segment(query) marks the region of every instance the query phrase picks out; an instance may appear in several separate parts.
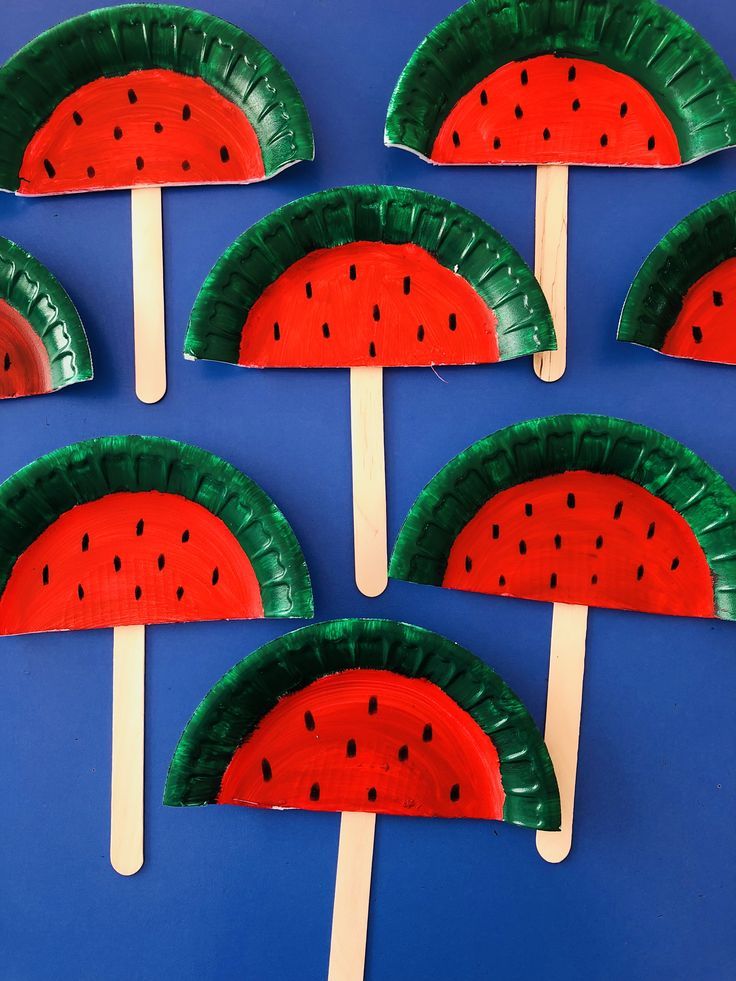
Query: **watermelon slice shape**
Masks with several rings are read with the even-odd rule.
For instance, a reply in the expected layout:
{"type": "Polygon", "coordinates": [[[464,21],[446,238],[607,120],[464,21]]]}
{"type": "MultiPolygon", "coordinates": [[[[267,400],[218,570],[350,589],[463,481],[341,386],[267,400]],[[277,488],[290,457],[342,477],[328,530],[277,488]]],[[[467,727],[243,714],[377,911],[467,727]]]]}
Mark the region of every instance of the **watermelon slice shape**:
{"type": "Polygon", "coordinates": [[[91,380],[93,376],[92,359],[86,335],[79,315],[72,301],[60,283],[46,267],[15,243],[0,237],[0,399],[54,392],[74,383],[91,380]]]}
{"type": "Polygon", "coordinates": [[[550,758],[538,730],[521,702],[487,665],[465,649],[426,629],[386,620],[339,620],[301,628],[265,645],[230,670],[203,699],[186,728],[172,757],[163,802],[175,806],[221,804],[343,812],[333,922],[333,952],[345,918],[349,950],[364,944],[372,857],[372,839],[376,814],[434,817],[464,817],[502,820],[533,829],[560,827],[559,796],[550,758]],[[346,863],[358,843],[364,846],[349,878],[354,891],[347,897],[346,863]]]}
{"type": "Polygon", "coordinates": [[[670,356],[736,365],[736,193],[731,192],[709,202],[686,217],[663,238],[646,259],[630,288],[619,323],[618,339],[652,348],[670,356]]]}
{"type": "Polygon", "coordinates": [[[385,144],[406,149],[435,164],[465,165],[522,164],[537,166],[537,272],[550,300],[558,338],[558,350],[536,356],[535,369],[543,380],[556,381],[565,370],[566,249],[568,166],[675,167],[736,144],[736,81],[713,49],[688,23],[654,0],[471,0],[438,25],[417,48],[399,78],[389,105],[385,131],[385,144]]]}
{"type": "Polygon", "coordinates": [[[674,440],[644,426],[603,416],[567,415],[532,420],[512,426],[478,442],[459,454],[425,487],[410,510],[396,542],[389,569],[392,578],[456,589],[552,602],[554,606],[546,737],[561,786],[563,835],[538,837],[540,852],[551,861],[561,861],[570,849],[587,607],[594,606],[682,616],[736,620],[736,493],[702,459],[674,440]],[[568,714],[571,708],[578,712],[574,726],[568,714]]]}
{"type": "Polygon", "coordinates": [[[191,314],[184,350],[187,358],[221,361],[248,367],[350,367],[353,406],[354,510],[356,533],[356,578],[360,589],[370,595],[379,594],[386,586],[385,486],[382,419],[382,367],[495,363],[554,347],[555,338],[545,298],[529,267],[501,235],[475,215],[442,198],[407,188],[365,185],[318,192],[276,210],[241,235],[218,260],[201,289],[191,314]],[[354,495],[363,488],[372,498],[359,501],[354,495]]]}
{"type": "Polygon", "coordinates": [[[235,618],[313,616],[311,584],[302,552],[283,514],[254,482],[226,462],[196,447],[150,436],[112,436],[67,446],[35,461],[0,485],[0,635],[108,627],[116,628],[114,642],[112,862],[117,871],[130,875],[142,865],[142,829],[144,624],[235,618]]]}
{"type": "MultiPolygon", "coordinates": [[[[217,183],[248,183],[269,178],[296,162],[313,159],[313,137],[308,115],[296,86],[279,61],[250,35],[221,19],[202,12],[168,4],[125,4],[95,11],[67,20],[31,41],[0,68],[0,109],[4,130],[0,156],[0,188],[27,196],[133,188],[133,249],[137,320],[140,331],[156,331],[155,339],[137,360],[137,390],[143,401],[157,401],[165,391],[161,265],[161,200],[160,186],[217,183]]],[[[145,346],[145,337],[137,336],[138,343],[145,346]]]]}

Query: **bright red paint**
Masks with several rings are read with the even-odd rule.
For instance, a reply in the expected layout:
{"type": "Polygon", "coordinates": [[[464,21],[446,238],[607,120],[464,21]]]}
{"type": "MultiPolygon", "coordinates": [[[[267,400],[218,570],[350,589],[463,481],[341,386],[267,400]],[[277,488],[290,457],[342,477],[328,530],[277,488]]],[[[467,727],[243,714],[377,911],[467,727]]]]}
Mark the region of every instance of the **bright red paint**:
{"type": "Polygon", "coordinates": [[[48,354],[41,340],[31,325],[20,313],[4,300],[0,298],[0,399],[13,397],[46,393],[52,390],[51,375],[48,354]]]}
{"type": "Polygon", "coordinates": [[[313,251],[290,266],[262,293],[249,312],[242,334],[239,362],[244,365],[266,367],[427,366],[495,362],[499,358],[494,314],[465,279],[443,266],[426,251],[413,243],[398,245],[361,241],[313,251]]]}
{"type": "Polygon", "coordinates": [[[178,495],[149,491],[112,493],[96,501],[79,505],[63,514],[40,535],[17,560],[0,601],[0,635],[63,629],[81,629],[134,624],[263,617],[259,585],[250,561],[226,524],[203,506],[178,495]]]}
{"type": "Polygon", "coordinates": [[[95,79],[63,99],[27,146],[20,173],[20,194],[51,194],[146,185],[250,182],[264,178],[264,168],[258,140],[248,119],[237,107],[200,78],[162,69],[135,71],[125,76],[95,79]]]}
{"type": "Polygon", "coordinates": [[[437,163],[474,164],[496,163],[613,165],[622,166],[675,166],[682,160],[673,126],[652,95],[636,80],[597,62],[548,54],[521,61],[511,62],[493,72],[462,97],[447,116],[436,139],[431,156],[437,163]]]}
{"type": "Polygon", "coordinates": [[[443,585],[453,588],[547,601],[698,617],[714,617],[713,585],[707,560],[688,522],[666,502],[623,477],[578,471],[535,479],[502,491],[488,501],[457,537],[450,554],[443,585]]]}
{"type": "Polygon", "coordinates": [[[502,819],[504,798],[497,752],[488,734],[440,688],[427,680],[408,678],[386,670],[352,669],[318,679],[305,688],[280,700],[236,751],[224,775],[217,802],[263,807],[287,807],[328,811],[358,811],[415,816],[467,817],[502,819]]]}
{"type": "Polygon", "coordinates": [[[736,257],[725,261],[709,272],[694,284],[684,297],[682,309],[675,323],[668,333],[661,349],[663,353],[674,356],[719,363],[736,364],[736,257]]]}

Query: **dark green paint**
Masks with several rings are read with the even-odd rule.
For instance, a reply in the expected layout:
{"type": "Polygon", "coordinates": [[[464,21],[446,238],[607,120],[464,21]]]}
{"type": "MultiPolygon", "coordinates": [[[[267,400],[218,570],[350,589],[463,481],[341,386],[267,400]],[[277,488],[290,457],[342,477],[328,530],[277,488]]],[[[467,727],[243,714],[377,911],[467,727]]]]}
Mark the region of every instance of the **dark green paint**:
{"type": "Polygon", "coordinates": [[[92,360],[86,335],[79,315],[72,301],[60,283],[44,265],[13,242],[0,237],[0,296],[27,321],[43,343],[49,358],[52,388],[56,390],[71,384],[90,380],[93,376],[92,360]]]}
{"type": "Polygon", "coordinates": [[[205,696],[183,733],[171,761],[163,802],[169,805],[198,805],[216,802],[224,772],[235,752],[282,697],[296,692],[325,675],[356,668],[387,670],[411,678],[422,678],[438,686],[475,720],[492,741],[498,753],[503,787],[505,792],[504,821],[536,829],[555,830],[561,825],[559,795],[551,761],[541,735],[522,703],[491,668],[465,649],[432,631],[394,621],[346,619],[307,626],[268,643],[232,668],[205,696]]]}
{"type": "Polygon", "coordinates": [[[473,444],[448,463],[419,494],[402,527],[390,563],[391,578],[442,586],[450,550],[459,533],[489,499],[505,489],[534,479],[575,470],[618,475],[637,484],[669,504],[684,517],[692,529],[708,561],[713,576],[716,617],[736,620],[736,494],[723,478],[687,447],[659,432],[628,421],[597,415],[561,415],[535,419],[511,426],[473,444]]]}
{"type": "Polygon", "coordinates": [[[256,483],[220,458],[194,446],[159,437],[134,435],[103,437],[63,447],[30,463],[0,485],[0,593],[4,589],[15,563],[27,547],[61,515],[77,505],[94,501],[111,493],[153,491],[178,495],[201,505],[223,521],[238,540],[253,567],[260,586],[262,601],[266,617],[311,617],[313,613],[312,589],[304,557],[292,530],[283,514],[256,483]]]}
{"type": "Polygon", "coordinates": [[[440,23],[417,48],[401,75],[391,99],[386,124],[385,143],[405,147],[429,157],[441,124],[459,99],[490,73],[510,62],[550,53],[595,60],[634,78],[651,93],[668,118],[676,134],[683,163],[736,144],[736,81],[713,49],[687,22],[654,0],[471,0],[440,23]]]}
{"type": "Polygon", "coordinates": [[[279,61],[253,37],[223,20],[200,11],[167,4],[126,4],[94,11],[65,21],[35,38],[0,68],[0,187],[16,192],[24,152],[31,139],[62,99],[98,77],[117,77],[136,70],[162,68],[201,78],[244,112],[254,129],[261,148],[266,176],[271,176],[290,163],[314,158],[313,136],[308,114],[295,84],[279,61]]]}
{"type": "Polygon", "coordinates": [[[251,227],[226,250],[207,277],[193,307],[185,342],[185,356],[238,364],[241,335],[249,310],[266,288],[290,266],[313,250],[364,241],[420,245],[445,267],[457,272],[471,285],[496,316],[501,361],[557,347],[549,309],[538,282],[519,254],[500,234],[474,214],[442,198],[416,190],[378,185],[357,185],[319,192],[282,206],[251,227]]]}
{"type": "Polygon", "coordinates": [[[689,215],[664,236],[642,265],[630,289],[622,312],[617,335],[618,339],[661,350],[667,335],[681,312],[685,295],[702,277],[726,260],[736,257],[736,192],[731,192],[709,202],[689,215]]]}

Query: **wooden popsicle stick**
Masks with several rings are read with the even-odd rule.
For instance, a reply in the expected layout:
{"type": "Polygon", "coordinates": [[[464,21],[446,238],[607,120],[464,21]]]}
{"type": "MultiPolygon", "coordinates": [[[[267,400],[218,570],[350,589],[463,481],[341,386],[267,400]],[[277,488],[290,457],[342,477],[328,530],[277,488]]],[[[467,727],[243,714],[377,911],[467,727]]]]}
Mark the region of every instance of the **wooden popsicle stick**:
{"type": "Polygon", "coordinates": [[[140,869],[143,863],[144,737],[145,637],[145,626],[114,627],[113,652],[113,696],[110,860],[114,869],[122,875],[132,875],[140,869]]]}
{"type": "Polygon", "coordinates": [[[556,334],[557,350],[542,352],[534,356],[534,369],[539,378],[547,382],[559,381],[565,371],[566,363],[567,309],[567,235],[568,213],[568,166],[558,165],[537,167],[535,239],[535,273],[541,285],[549,305],[556,334]]]}
{"type": "Polygon", "coordinates": [[[135,357],[135,382],[137,398],[145,403],[155,403],[164,396],[166,389],[166,364],[161,187],[142,187],[131,189],[131,202],[135,357]]]}
{"type": "Polygon", "coordinates": [[[379,367],[359,367],[350,369],[352,467],[355,577],[358,588],[366,596],[373,597],[382,593],[387,585],[387,534],[383,402],[383,369],[379,367]]]}
{"type": "Polygon", "coordinates": [[[376,815],[372,813],[343,812],[341,818],[329,964],[328,981],[362,981],[364,974],[368,918],[376,815]]]}
{"type": "Polygon", "coordinates": [[[560,792],[562,819],[560,832],[538,831],[536,839],[538,852],[548,862],[559,863],[567,857],[571,849],[575,790],[581,717],[588,607],[555,603],[553,609],[545,733],[545,741],[554,766],[560,792]]]}

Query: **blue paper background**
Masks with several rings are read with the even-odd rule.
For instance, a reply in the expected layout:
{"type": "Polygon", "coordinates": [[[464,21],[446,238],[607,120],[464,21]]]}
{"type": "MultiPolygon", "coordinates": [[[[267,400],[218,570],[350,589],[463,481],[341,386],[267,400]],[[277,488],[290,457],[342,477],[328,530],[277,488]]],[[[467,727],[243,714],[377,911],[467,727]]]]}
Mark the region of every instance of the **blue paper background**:
{"type": "MultiPolygon", "coordinates": [[[[395,79],[422,35],[453,8],[454,0],[301,0],[210,0],[208,8],[253,33],[282,59],[302,91],[314,124],[318,158],[259,186],[168,189],[164,195],[170,393],[154,408],[138,404],[133,394],[129,196],[125,192],[32,200],[0,195],[0,233],[20,243],[54,270],[79,306],[93,350],[97,378],[58,395],[0,403],[0,478],[63,443],[108,433],[154,433],[195,442],[232,461],[271,492],[294,526],[312,570],[319,619],[350,615],[396,617],[437,630],[467,646],[498,669],[543,724],[550,607],[395,583],[373,602],[359,595],[352,581],[348,375],[345,371],[260,372],[185,362],[180,354],[187,316],[199,285],[219,253],[248,225],[296,196],[337,184],[367,181],[407,184],[452,198],[492,222],[532,261],[534,173],[531,169],[437,169],[381,143],[385,110],[395,79]]],[[[736,625],[594,610],[590,622],[574,851],[561,867],[546,866],[536,855],[533,833],[499,823],[382,818],[378,821],[367,965],[368,981],[520,979],[724,979],[736,976],[734,856],[736,625]]],[[[168,762],[181,730],[203,694],[235,661],[290,626],[276,621],[154,627],[148,630],[146,864],[131,880],[118,877],[107,864],[112,633],[103,631],[6,639],[0,646],[0,783],[3,799],[0,851],[0,977],[8,981],[237,978],[310,981],[326,974],[339,817],[335,815],[220,808],[168,809],[159,804],[168,762]]],[[[614,341],[619,308],[640,262],[662,234],[691,209],[734,186],[736,154],[731,151],[674,172],[575,169],[570,176],[570,357],[565,380],[549,387],[536,380],[529,361],[464,369],[388,371],[385,386],[390,540],[420,487],[457,451],[499,427],[530,416],[567,411],[599,411],[647,423],[681,439],[736,484],[734,369],[673,360],[614,341]]],[[[55,21],[91,8],[84,0],[4,0],[0,61],[55,21]]],[[[736,70],[736,24],[729,0],[671,0],[736,70]]]]}

